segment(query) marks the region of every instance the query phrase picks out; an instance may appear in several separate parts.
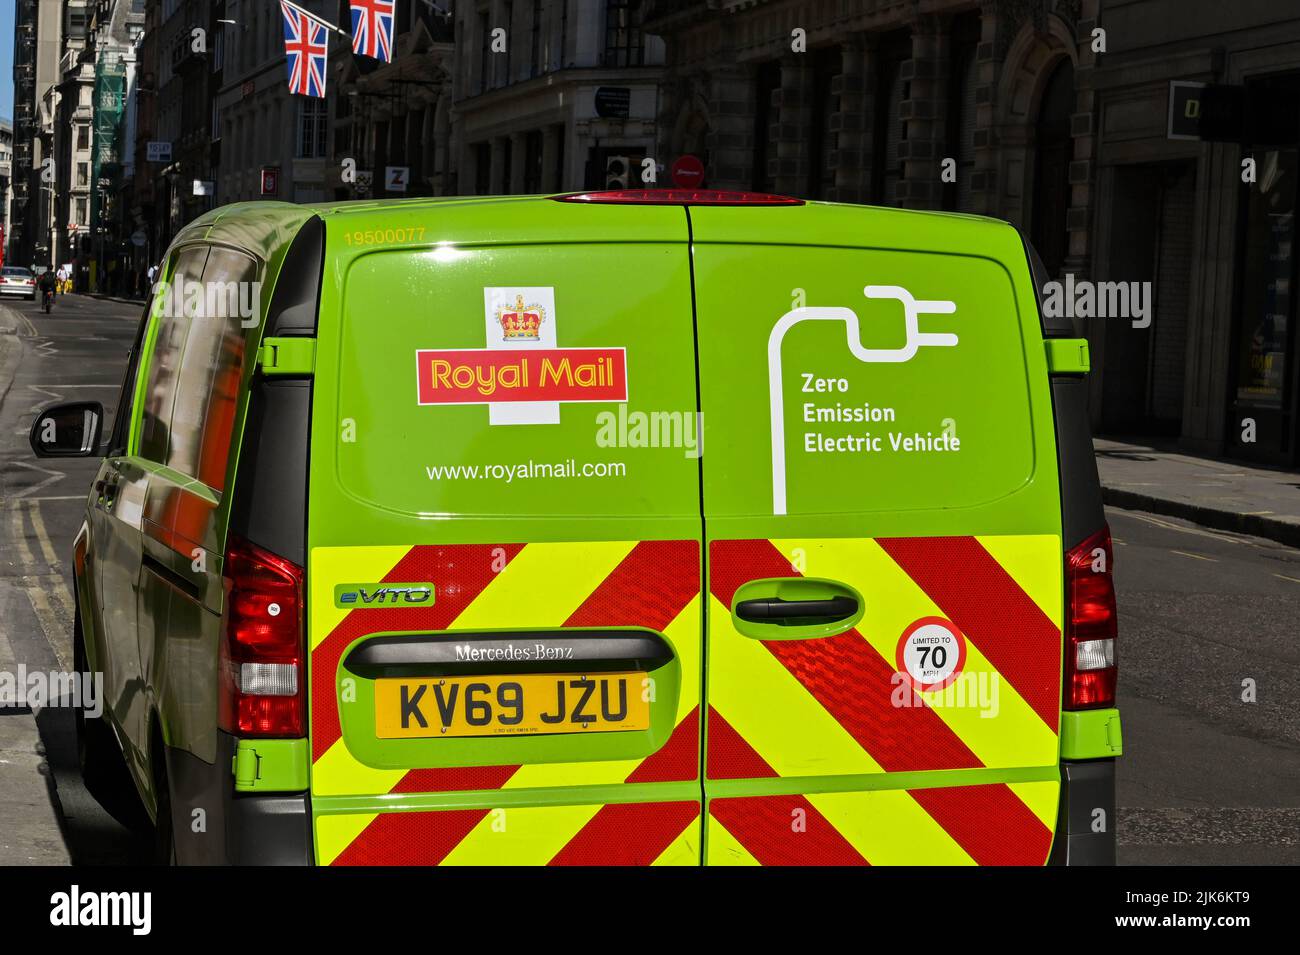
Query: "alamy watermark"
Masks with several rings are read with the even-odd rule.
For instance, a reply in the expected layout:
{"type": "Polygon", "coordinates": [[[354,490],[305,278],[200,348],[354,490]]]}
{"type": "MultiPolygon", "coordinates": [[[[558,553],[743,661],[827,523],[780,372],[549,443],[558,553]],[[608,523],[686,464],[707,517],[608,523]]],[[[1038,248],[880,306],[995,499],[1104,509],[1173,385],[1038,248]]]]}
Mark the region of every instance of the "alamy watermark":
{"type": "Polygon", "coordinates": [[[103,713],[103,673],[28,670],[25,664],[20,663],[14,671],[0,671],[0,707],[28,707],[34,710],[50,707],[80,707],[90,719],[99,718],[103,713]]]}
{"type": "Polygon", "coordinates": [[[894,688],[891,694],[891,705],[897,708],[944,708],[957,709],[968,708],[977,710],[981,718],[996,718],[1000,711],[1000,682],[998,674],[983,671],[967,672],[958,673],[951,683],[939,689],[922,691],[916,688],[907,674],[900,672],[892,673],[891,682],[894,688]]]}
{"type": "Polygon", "coordinates": [[[1073,274],[1067,272],[1064,283],[1054,280],[1044,284],[1042,306],[1045,317],[1090,318],[1117,318],[1130,320],[1133,328],[1147,328],[1151,325],[1153,305],[1152,282],[1094,282],[1087,280],[1076,281],[1073,274]]]}
{"type": "Polygon", "coordinates": [[[179,273],[171,282],[159,282],[154,289],[156,308],[163,317],[172,318],[183,317],[193,319],[215,318],[220,319],[238,319],[242,328],[250,328],[259,322],[262,283],[258,281],[194,281],[179,273]]]}
{"type": "Polygon", "coordinates": [[[50,925],[56,927],[127,927],[137,936],[148,935],[151,931],[152,892],[148,891],[104,891],[82,890],[78,884],[72,884],[67,891],[53,893],[50,898],[50,925]]]}
{"type": "Polygon", "coordinates": [[[682,448],[686,458],[699,458],[702,454],[702,413],[694,411],[629,411],[626,404],[619,404],[617,412],[603,411],[596,415],[596,445],[603,448],[682,448]]]}

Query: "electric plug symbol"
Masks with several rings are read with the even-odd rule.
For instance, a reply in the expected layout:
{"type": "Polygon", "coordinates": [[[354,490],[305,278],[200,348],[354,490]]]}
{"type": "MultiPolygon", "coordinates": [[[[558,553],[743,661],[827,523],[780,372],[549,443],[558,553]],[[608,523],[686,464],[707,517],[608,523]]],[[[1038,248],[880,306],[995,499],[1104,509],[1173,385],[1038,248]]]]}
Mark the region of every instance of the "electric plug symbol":
{"type": "Polygon", "coordinates": [[[769,335],[768,356],[773,498],[773,515],[787,514],[784,415],[781,348],[786,332],[801,321],[843,321],[846,326],[847,346],[855,358],[865,363],[898,363],[910,361],[922,346],[952,347],[959,342],[955,333],[920,332],[919,315],[956,313],[956,304],[949,300],[916,300],[906,288],[893,285],[868,285],[863,290],[868,299],[895,299],[903,305],[906,342],[902,347],[893,349],[869,349],[862,344],[859,316],[852,309],[844,307],[804,307],[793,309],[780,318],[769,335]]]}

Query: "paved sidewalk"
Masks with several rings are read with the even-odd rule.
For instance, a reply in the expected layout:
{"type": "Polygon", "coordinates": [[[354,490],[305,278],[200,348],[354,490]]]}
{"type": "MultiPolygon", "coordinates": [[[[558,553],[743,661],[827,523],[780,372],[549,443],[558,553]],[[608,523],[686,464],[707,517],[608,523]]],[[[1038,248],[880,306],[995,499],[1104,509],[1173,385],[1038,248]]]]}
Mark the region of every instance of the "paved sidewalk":
{"type": "Polygon", "coordinates": [[[99,292],[91,292],[79,293],[75,292],[70,294],[84,295],[87,297],[119,303],[143,306],[145,303],[145,298],[132,296],[117,296],[99,292]]]}
{"type": "Polygon", "coordinates": [[[1140,444],[1097,438],[1094,442],[1105,503],[1119,507],[1144,510],[1183,518],[1205,526],[1267,538],[1300,548],[1300,473],[1162,450],[1140,444]]]}

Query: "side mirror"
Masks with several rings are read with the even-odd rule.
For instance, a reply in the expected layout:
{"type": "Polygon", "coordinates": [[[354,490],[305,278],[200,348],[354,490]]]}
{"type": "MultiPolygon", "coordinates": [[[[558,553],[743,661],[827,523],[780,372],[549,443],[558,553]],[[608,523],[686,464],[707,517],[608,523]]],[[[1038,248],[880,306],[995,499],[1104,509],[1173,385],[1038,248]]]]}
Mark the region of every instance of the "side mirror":
{"type": "Polygon", "coordinates": [[[33,423],[29,435],[30,444],[37,457],[86,457],[98,455],[104,416],[103,405],[97,401],[61,403],[42,410],[33,423]]]}

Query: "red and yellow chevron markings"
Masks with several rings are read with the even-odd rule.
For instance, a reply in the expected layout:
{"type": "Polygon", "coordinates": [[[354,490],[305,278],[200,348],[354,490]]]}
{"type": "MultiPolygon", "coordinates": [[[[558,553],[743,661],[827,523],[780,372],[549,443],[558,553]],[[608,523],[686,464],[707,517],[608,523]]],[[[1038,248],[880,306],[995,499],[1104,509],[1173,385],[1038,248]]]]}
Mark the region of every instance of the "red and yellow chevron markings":
{"type": "MultiPolygon", "coordinates": [[[[751,779],[1053,766],[1056,762],[1061,656],[1059,538],[914,538],[902,540],[716,541],[710,545],[710,703],[706,774],[709,779],[751,779]],[[806,575],[841,580],[863,593],[867,609],[857,627],[832,638],[754,641],[731,627],[730,605],[737,587],[753,579],[798,576],[787,554],[805,554],[806,575]],[[927,616],[944,616],[961,628],[969,643],[966,673],[1000,682],[997,713],[987,714],[974,707],[943,706],[933,693],[920,694],[926,705],[895,706],[894,656],[898,639],[909,624],[927,616]]],[[[782,796],[744,796],[710,800],[709,863],[971,862],[983,864],[1040,864],[1050,849],[1058,785],[1056,781],[782,796]]]]}
{"type": "MultiPolygon", "coordinates": [[[[394,795],[692,780],[699,774],[700,575],[698,542],[691,540],[510,545],[448,545],[405,548],[339,548],[337,554],[314,552],[313,609],[332,606],[327,594],[336,581],[358,578],[358,563],[385,567],[366,579],[434,581],[436,604],[426,608],[389,607],[323,615],[312,623],[313,635],[322,634],[312,648],[313,792],[328,795],[394,795]],[[397,630],[428,632],[517,627],[647,627],[666,634],[683,668],[676,725],[665,746],[641,760],[378,771],[357,763],[341,738],[335,680],[342,650],[365,634],[397,630]]],[[[648,802],[320,815],[317,821],[318,861],[335,864],[545,864],[696,864],[699,854],[698,802],[648,802]]]]}
{"type": "Polygon", "coordinates": [[[981,650],[1000,673],[1054,732],[1058,728],[1061,702],[1060,653],[1049,652],[1061,644],[1061,630],[974,537],[879,539],[880,546],[981,650]]]}
{"type": "Polygon", "coordinates": [[[336,865],[375,865],[532,864],[558,866],[609,865],[699,864],[698,824],[700,808],[697,802],[647,802],[575,806],[466,809],[395,813],[379,816],[384,820],[401,820],[401,827],[382,826],[367,830],[332,861],[336,865]]]}
{"type": "MultiPolygon", "coordinates": [[[[410,580],[428,580],[436,583],[435,603],[426,607],[388,607],[346,614],[322,642],[314,644],[311,651],[312,760],[319,760],[341,737],[335,681],[342,652],[355,640],[369,633],[407,629],[423,631],[444,631],[497,576],[493,566],[515,558],[523,545],[493,545],[420,546],[409,548],[401,559],[381,577],[383,584],[410,580]]],[[[323,601],[313,600],[313,613],[325,613],[323,601]]]]}
{"type": "MultiPolygon", "coordinates": [[[[317,819],[318,860],[335,864],[697,864],[700,857],[699,804],[693,800],[550,805],[522,804],[517,794],[493,809],[491,792],[698,779],[700,610],[698,548],[694,541],[342,549],[335,555],[313,553],[313,791],[319,795],[393,795],[446,792],[476,794],[478,808],[324,814],[317,819]],[[675,729],[664,747],[642,760],[378,771],[358,764],[340,737],[334,680],[342,650],[367,632],[506,628],[515,626],[648,626],[665,633],[680,655],[683,682],[675,729]],[[330,612],[329,588],[342,579],[433,580],[438,587],[435,607],[330,612]]],[[[886,540],[724,541],[712,543],[708,779],[755,781],[826,776],[1055,766],[1059,692],[1060,554],[1055,536],[886,540]],[[737,586],[755,578],[795,576],[787,553],[804,552],[808,575],[843,580],[867,596],[865,617],[853,631],[820,640],[757,641],[734,632],[728,608],[737,586]],[[969,640],[966,672],[1003,681],[1000,703],[992,719],[972,707],[941,706],[931,693],[920,694],[926,705],[896,706],[892,701],[896,641],[909,624],[930,615],[951,620],[969,640]]],[[[781,795],[736,794],[710,799],[707,823],[709,864],[1042,863],[1050,845],[1058,787],[1056,780],[949,786],[937,775],[918,788],[781,795]]]]}
{"type": "MultiPolygon", "coordinates": [[[[867,865],[867,859],[802,795],[767,796],[716,798],[709,803],[710,818],[720,823],[733,838],[741,843],[754,860],[763,865],[867,865]],[[804,825],[795,826],[796,819],[804,825]]],[[[710,749],[716,747],[728,754],[729,769],[746,778],[770,778],[779,775],[715,710],[710,709],[707,739],[710,749]]]]}

